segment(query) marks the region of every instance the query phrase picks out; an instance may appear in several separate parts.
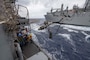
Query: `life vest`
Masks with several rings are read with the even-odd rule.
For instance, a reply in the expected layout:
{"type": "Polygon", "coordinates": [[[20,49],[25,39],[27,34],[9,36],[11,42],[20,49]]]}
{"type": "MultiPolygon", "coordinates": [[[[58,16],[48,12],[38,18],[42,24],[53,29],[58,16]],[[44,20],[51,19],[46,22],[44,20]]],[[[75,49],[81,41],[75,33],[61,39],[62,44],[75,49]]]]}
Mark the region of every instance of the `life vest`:
{"type": "Polygon", "coordinates": [[[28,36],[28,40],[29,42],[32,38],[32,34],[29,34],[28,36]]]}

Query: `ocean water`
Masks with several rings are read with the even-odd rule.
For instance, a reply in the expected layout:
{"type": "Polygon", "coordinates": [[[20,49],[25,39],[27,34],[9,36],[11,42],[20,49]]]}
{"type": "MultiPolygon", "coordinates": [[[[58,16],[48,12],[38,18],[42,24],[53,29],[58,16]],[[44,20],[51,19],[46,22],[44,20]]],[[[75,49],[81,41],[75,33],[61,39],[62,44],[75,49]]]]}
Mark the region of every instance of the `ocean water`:
{"type": "Polygon", "coordinates": [[[70,25],[66,25],[52,24],[52,25],[48,27],[52,33],[52,37],[50,40],[49,35],[47,28],[43,30],[38,30],[38,29],[43,21],[42,19],[40,22],[31,24],[32,30],[32,32],[34,36],[33,39],[35,43],[36,41],[36,44],[42,48],[46,53],[48,55],[49,55],[52,60],[90,60],[90,27],[76,26],[70,25]],[[56,32],[58,28],[59,27],[60,27],[57,33],[56,32]]]}

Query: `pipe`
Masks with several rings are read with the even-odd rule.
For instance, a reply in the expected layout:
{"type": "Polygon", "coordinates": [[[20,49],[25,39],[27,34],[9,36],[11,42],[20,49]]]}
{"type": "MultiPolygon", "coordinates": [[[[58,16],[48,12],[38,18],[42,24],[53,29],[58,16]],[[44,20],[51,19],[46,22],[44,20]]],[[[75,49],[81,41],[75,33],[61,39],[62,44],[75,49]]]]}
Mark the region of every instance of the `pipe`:
{"type": "Polygon", "coordinates": [[[20,43],[15,43],[17,42],[14,43],[15,47],[19,60],[24,60],[21,48],[19,44],[20,43]]]}

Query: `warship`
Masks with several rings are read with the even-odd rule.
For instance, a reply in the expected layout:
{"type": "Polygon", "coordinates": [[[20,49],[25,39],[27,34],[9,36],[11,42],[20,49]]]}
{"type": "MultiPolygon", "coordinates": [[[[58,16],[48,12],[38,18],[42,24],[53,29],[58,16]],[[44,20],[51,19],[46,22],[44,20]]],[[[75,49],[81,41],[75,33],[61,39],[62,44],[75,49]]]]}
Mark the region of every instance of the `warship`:
{"type": "Polygon", "coordinates": [[[79,25],[83,25],[90,26],[90,0],[86,0],[85,4],[84,4],[83,8],[80,8],[76,5],[73,6],[73,9],[69,10],[68,7],[64,10],[63,9],[63,4],[61,5],[61,9],[51,9],[51,12],[48,12],[45,16],[46,21],[49,22],[58,22],[64,24],[68,24],[79,25]],[[62,20],[62,18],[63,18],[63,19],[62,20]]]}
{"type": "MultiPolygon", "coordinates": [[[[31,42],[29,41],[26,45],[26,43],[22,41],[22,39],[24,36],[20,39],[18,39],[17,32],[22,29],[24,31],[26,30],[22,28],[26,26],[30,26],[29,21],[30,21],[29,18],[29,13],[27,7],[19,4],[17,4],[15,3],[19,1],[13,0],[0,0],[0,60],[38,60],[36,59],[41,60],[48,60],[48,58],[41,50],[33,41],[31,42]],[[19,8],[21,7],[26,8],[27,14],[27,16],[25,17],[21,17],[19,14],[19,8]],[[41,57],[43,58],[40,58],[41,57]]],[[[27,33],[31,33],[30,31],[27,33]]]]}
{"type": "MultiPolygon", "coordinates": [[[[78,23],[77,21],[77,25],[89,25],[89,21],[88,23],[87,20],[88,19],[90,19],[89,16],[89,10],[90,4],[89,0],[85,3],[85,7],[80,9],[76,9],[77,7],[78,6],[74,6],[74,10],[75,9],[78,11],[74,13],[76,14],[72,14],[68,8],[68,6],[66,10],[63,10],[63,6],[62,4],[61,11],[59,8],[55,14],[57,14],[52,16],[54,17],[50,20],[48,20],[46,21],[58,23],[60,22],[60,24],[55,24],[49,23],[51,24],[43,23],[45,24],[41,23],[45,21],[46,20],[40,20],[39,18],[40,22],[36,21],[30,21],[29,18],[29,13],[28,8],[22,5],[16,4],[16,1],[18,0],[0,0],[0,33],[0,60],[90,60],[90,27],[79,26],[69,25],[60,25],[64,20],[67,21],[65,20],[69,21],[69,20],[73,22],[67,22],[69,24],[74,24],[73,21],[75,20],[72,19],[78,19],[74,22],[76,23],[77,20],[81,19],[78,23]],[[19,8],[21,7],[26,8],[27,12],[27,16],[26,17],[22,17],[18,14],[19,12],[19,8]],[[26,34],[26,33],[31,35],[31,40],[30,38],[27,44],[27,41],[21,38],[21,37],[25,38],[26,35],[23,36],[19,33],[22,33],[21,32],[26,34]],[[83,23],[80,23],[83,18],[84,20],[84,18],[88,18],[86,19],[85,19],[85,23],[83,20],[83,23]],[[41,25],[45,25],[44,27],[40,27],[41,25]],[[23,29],[27,27],[29,29],[23,29]],[[17,34],[18,32],[19,34],[17,34]],[[57,17],[59,18],[56,18],[57,17]],[[53,20],[54,19],[56,20],[53,20]],[[35,22],[37,23],[34,23],[35,22]],[[46,28],[48,29],[45,29],[46,28]]],[[[51,16],[52,14],[53,13],[51,9],[51,11],[52,13],[50,13],[47,15],[51,16]]]]}

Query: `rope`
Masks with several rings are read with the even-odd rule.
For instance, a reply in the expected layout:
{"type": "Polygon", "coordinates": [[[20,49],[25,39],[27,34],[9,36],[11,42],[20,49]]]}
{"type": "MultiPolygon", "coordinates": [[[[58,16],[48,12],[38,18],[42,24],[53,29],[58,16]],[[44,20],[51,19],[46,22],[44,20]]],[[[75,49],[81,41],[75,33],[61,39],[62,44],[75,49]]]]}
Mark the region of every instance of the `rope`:
{"type": "MultiPolygon", "coordinates": [[[[52,33],[48,27],[49,37],[50,38],[52,38],[52,33]]],[[[56,35],[60,27],[60,24],[55,34],[56,35]]],[[[62,17],[59,22],[56,22],[57,23],[60,23],[63,19],[62,17]]],[[[55,23],[55,22],[52,22],[54,23],[55,23]]],[[[51,24],[50,23],[50,25],[51,25],[51,24]]],[[[48,24],[48,26],[49,26],[49,25],[48,24]]]]}
{"type": "MultiPolygon", "coordinates": [[[[58,31],[60,27],[60,24],[59,26],[55,34],[57,34],[58,31]]],[[[60,23],[63,19],[62,17],[58,23],[60,23]]]]}

